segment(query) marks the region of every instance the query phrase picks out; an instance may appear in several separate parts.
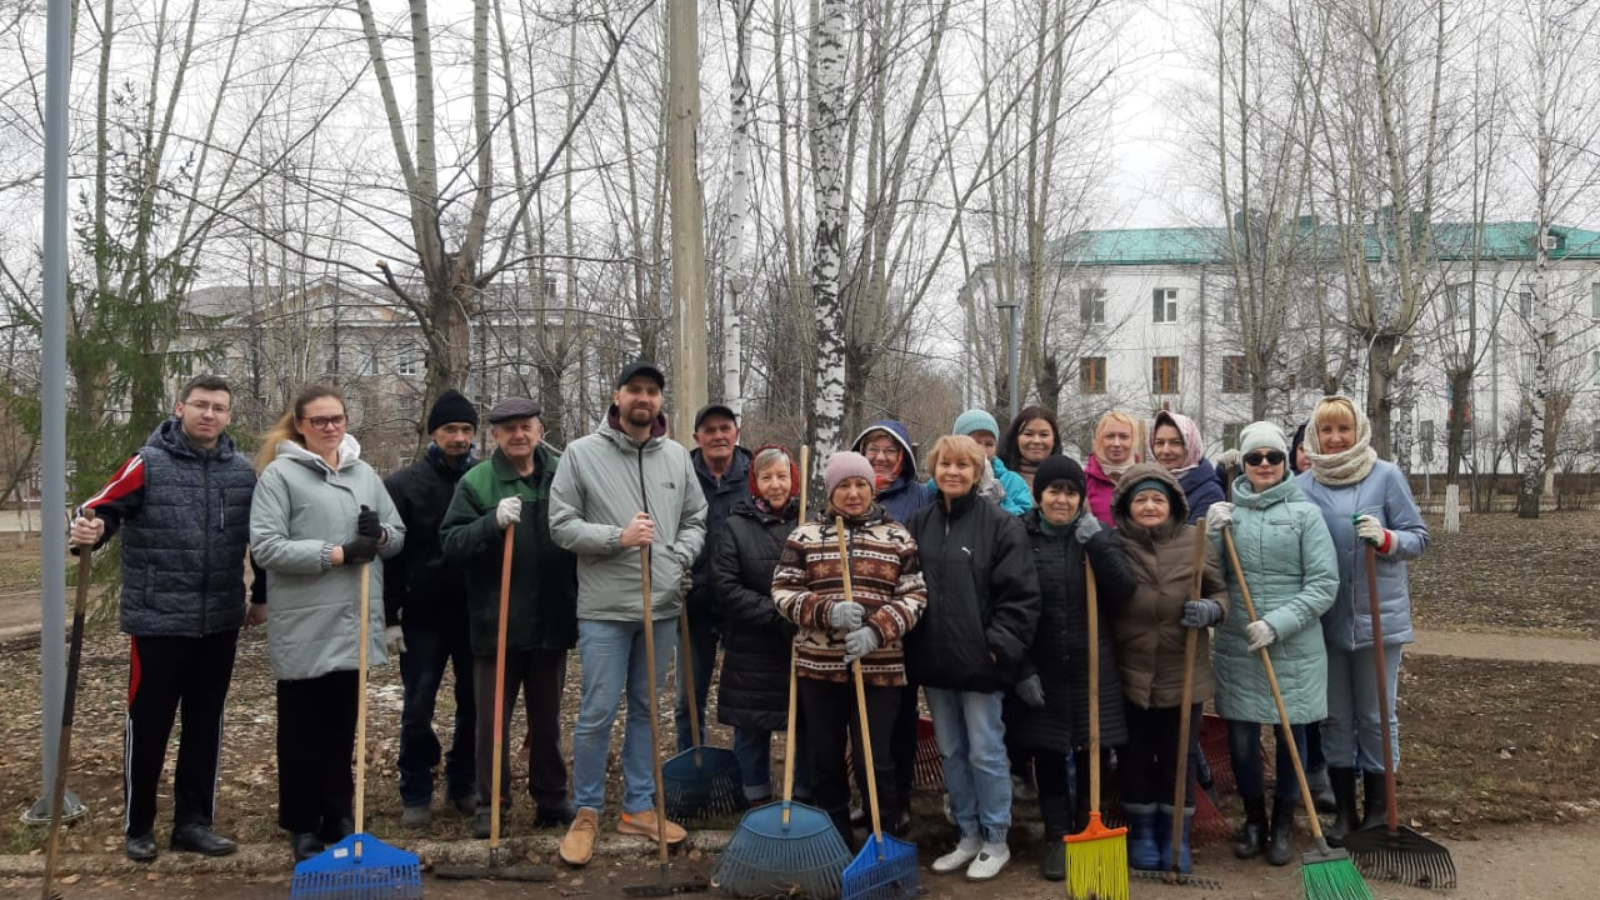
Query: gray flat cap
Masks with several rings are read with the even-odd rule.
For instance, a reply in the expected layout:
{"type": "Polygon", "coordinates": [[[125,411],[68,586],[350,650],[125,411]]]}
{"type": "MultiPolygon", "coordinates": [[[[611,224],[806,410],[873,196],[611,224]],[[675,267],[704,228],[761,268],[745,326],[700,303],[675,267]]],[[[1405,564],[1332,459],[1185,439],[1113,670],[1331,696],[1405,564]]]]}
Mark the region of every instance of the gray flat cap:
{"type": "Polygon", "coordinates": [[[487,418],[492,425],[509,420],[515,419],[537,417],[541,415],[541,407],[531,399],[519,397],[512,397],[500,401],[489,412],[487,418]]]}

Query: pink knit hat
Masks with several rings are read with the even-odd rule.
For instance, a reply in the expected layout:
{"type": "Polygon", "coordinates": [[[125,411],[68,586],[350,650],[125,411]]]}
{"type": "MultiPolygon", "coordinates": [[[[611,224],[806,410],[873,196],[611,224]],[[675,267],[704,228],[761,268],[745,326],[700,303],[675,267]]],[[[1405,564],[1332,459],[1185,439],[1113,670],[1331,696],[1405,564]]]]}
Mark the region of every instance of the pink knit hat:
{"type": "Polygon", "coordinates": [[[830,499],[836,487],[847,478],[856,477],[862,478],[870,485],[874,485],[874,471],[865,456],[852,451],[840,451],[833,454],[828,460],[825,467],[825,484],[826,494],[830,499]]]}

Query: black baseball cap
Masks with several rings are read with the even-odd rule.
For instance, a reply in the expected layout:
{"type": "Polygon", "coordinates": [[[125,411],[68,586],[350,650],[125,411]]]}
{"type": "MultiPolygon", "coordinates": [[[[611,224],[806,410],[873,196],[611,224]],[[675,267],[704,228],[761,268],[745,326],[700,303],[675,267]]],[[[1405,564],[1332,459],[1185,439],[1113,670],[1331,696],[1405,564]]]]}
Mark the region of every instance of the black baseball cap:
{"type": "Polygon", "coordinates": [[[665,377],[662,371],[655,363],[639,359],[623,368],[616,381],[616,387],[621,388],[636,376],[644,376],[654,379],[660,387],[665,388],[665,377]]]}
{"type": "Polygon", "coordinates": [[[712,403],[700,409],[694,417],[694,429],[698,430],[706,418],[715,415],[723,416],[733,421],[736,427],[738,426],[738,416],[730,407],[719,403],[712,403]]]}

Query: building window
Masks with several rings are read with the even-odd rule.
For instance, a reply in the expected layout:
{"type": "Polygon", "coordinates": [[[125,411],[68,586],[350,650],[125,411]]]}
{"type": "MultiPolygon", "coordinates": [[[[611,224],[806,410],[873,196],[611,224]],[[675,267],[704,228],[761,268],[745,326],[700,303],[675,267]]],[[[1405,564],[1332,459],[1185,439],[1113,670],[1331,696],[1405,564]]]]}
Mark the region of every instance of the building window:
{"type": "Polygon", "coordinates": [[[1592,366],[1593,372],[1592,381],[1598,386],[1600,386],[1600,350],[1592,351],[1592,366]]]}
{"type": "Polygon", "coordinates": [[[1158,356],[1153,358],[1152,382],[1155,394],[1175,394],[1179,392],[1179,358],[1175,356],[1158,356]]]}
{"type": "Polygon", "coordinates": [[[374,376],[379,374],[379,349],[375,346],[369,346],[359,349],[360,361],[357,374],[361,376],[374,376]]]}
{"type": "Polygon", "coordinates": [[[1248,393],[1250,380],[1244,356],[1224,356],[1223,361],[1223,393],[1232,394],[1248,393]]]}
{"type": "Polygon", "coordinates": [[[1467,284],[1453,284],[1446,287],[1444,295],[1444,309],[1441,319],[1447,323],[1453,323],[1464,315],[1464,304],[1469,294],[1467,284]]]}
{"type": "Polygon", "coordinates": [[[1239,294],[1230,292],[1222,295],[1221,303],[1222,321],[1225,325],[1232,325],[1237,323],[1239,316],[1239,294]]]}
{"type": "Polygon", "coordinates": [[[1103,394],[1107,392],[1106,369],[1106,357],[1080,357],[1079,371],[1080,377],[1080,394],[1103,394]]]}
{"type": "Polygon", "coordinates": [[[1100,288],[1083,288],[1079,290],[1080,310],[1080,319],[1083,324],[1099,324],[1104,323],[1107,291],[1100,288]]]}
{"type": "Polygon", "coordinates": [[[1521,317],[1526,321],[1531,321],[1533,317],[1533,309],[1534,293],[1530,285],[1519,292],[1519,309],[1521,317]]]}
{"type": "Polygon", "coordinates": [[[1423,420],[1419,423],[1418,440],[1421,458],[1425,462],[1431,463],[1434,458],[1434,447],[1436,439],[1435,432],[1435,424],[1433,420],[1423,420]]]}
{"type": "Polygon", "coordinates": [[[1239,422],[1225,423],[1223,433],[1223,445],[1225,449],[1237,449],[1240,443],[1242,431],[1245,423],[1239,422]]]}
{"type": "Polygon", "coordinates": [[[558,291],[558,277],[547,275],[542,277],[542,299],[549,301],[553,301],[557,299],[558,291]]]}
{"type": "Polygon", "coordinates": [[[406,344],[398,348],[396,358],[396,375],[418,375],[420,370],[420,352],[414,345],[406,344]]]}
{"type": "Polygon", "coordinates": [[[1591,317],[1600,321],[1600,281],[1591,285],[1592,295],[1592,304],[1591,317]]]}
{"type": "Polygon", "coordinates": [[[332,343],[327,343],[322,345],[320,352],[320,373],[325,374],[339,374],[338,344],[332,343]]]}
{"type": "Polygon", "coordinates": [[[1176,323],[1178,319],[1178,289],[1158,288],[1153,291],[1153,323],[1176,323]]]}

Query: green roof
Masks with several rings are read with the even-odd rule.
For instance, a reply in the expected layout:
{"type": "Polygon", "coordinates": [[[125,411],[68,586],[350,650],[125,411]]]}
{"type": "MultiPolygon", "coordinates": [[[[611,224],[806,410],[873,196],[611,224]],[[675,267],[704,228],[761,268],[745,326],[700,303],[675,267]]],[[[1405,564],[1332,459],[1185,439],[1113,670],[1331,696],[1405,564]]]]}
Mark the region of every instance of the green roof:
{"type": "MultiPolygon", "coordinates": [[[[1227,229],[1198,227],[1079,231],[1052,242],[1046,254],[1064,263],[1087,266],[1191,265],[1222,264],[1227,259],[1228,239],[1227,229]]],[[[1472,259],[1477,245],[1477,259],[1534,260],[1538,227],[1531,221],[1485,223],[1457,222],[1436,223],[1433,229],[1434,257],[1444,261],[1472,259]]],[[[1555,225],[1549,227],[1558,244],[1548,255],[1553,260],[1600,260],[1600,232],[1555,225]]],[[[1339,238],[1334,226],[1304,224],[1302,234],[1327,246],[1330,254],[1337,253],[1339,238]]],[[[1378,260],[1382,247],[1376,229],[1370,227],[1363,241],[1367,259],[1378,260]]]]}

